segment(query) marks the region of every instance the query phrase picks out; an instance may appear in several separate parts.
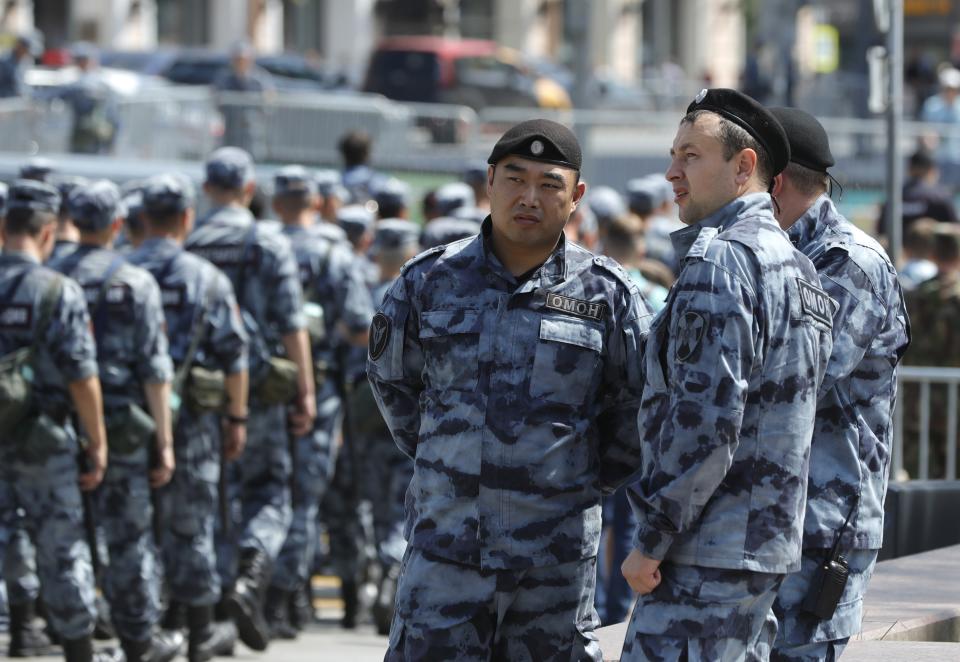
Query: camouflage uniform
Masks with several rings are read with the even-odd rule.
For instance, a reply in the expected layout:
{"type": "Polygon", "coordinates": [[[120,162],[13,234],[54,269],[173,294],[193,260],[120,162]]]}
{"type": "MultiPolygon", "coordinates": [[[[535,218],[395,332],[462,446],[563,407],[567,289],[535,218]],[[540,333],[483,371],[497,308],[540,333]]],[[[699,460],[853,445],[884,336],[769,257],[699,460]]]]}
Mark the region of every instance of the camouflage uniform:
{"type": "Polygon", "coordinates": [[[703,220],[672,235],[682,269],[665,308],[653,323],[645,353],[646,377],[640,421],[644,461],[640,479],[628,489],[639,523],[634,546],[646,557],[662,560],[662,584],[651,593],[640,597],[632,615],[623,650],[623,660],[674,660],[687,648],[691,659],[711,659],[764,658],[776,633],[771,606],[784,574],[799,569],[807,463],[817,394],[829,358],[832,307],[809,260],[794,250],[774,219],[770,195],[757,193],[737,198],[703,220]]]}
{"type": "Polygon", "coordinates": [[[58,443],[38,454],[23,446],[23,440],[7,437],[0,445],[0,555],[5,551],[18,507],[24,514],[23,524],[37,545],[37,565],[43,599],[48,608],[48,620],[59,635],[69,640],[87,637],[92,632],[95,618],[94,584],[89,547],[85,542],[77,463],[78,443],[76,433],[67,415],[71,406],[66,384],[97,375],[96,349],[83,292],[77,284],[40,265],[24,254],[6,251],[0,257],[0,357],[30,344],[33,339],[32,331],[40,315],[40,303],[54,278],[61,281],[62,291],[53,310],[48,332],[41,338],[34,362],[35,378],[35,396],[43,414],[54,419],[61,433],[58,443]]]}
{"type": "Polygon", "coordinates": [[[511,660],[568,655],[571,649],[579,651],[575,659],[601,659],[593,631],[598,620],[592,603],[602,496],[628,480],[640,462],[636,422],[642,379],[640,352],[651,313],[635,287],[619,266],[561,238],[555,251],[529,279],[519,283],[491,252],[489,218],[481,235],[423,253],[408,264],[386,297],[372,325],[368,371],[380,409],[398,446],[415,461],[414,477],[407,492],[407,560],[400,580],[388,659],[488,659],[490,649],[508,651],[511,660]]]}
{"type": "Polygon", "coordinates": [[[316,519],[318,510],[332,476],[335,451],[334,441],[341,414],[342,394],[336,373],[342,368],[336,347],[339,343],[337,326],[343,324],[350,333],[361,332],[367,328],[373,315],[373,308],[355,259],[347,247],[323,238],[308,227],[286,226],[282,229],[294,250],[299,266],[300,279],[307,301],[321,305],[324,315],[326,340],[313,344],[312,355],[317,369],[316,391],[317,415],[312,433],[296,440],[295,486],[296,492],[293,504],[293,520],[287,538],[276,565],[272,585],[286,591],[298,590],[307,581],[316,543],[316,519]]]}
{"type": "Polygon", "coordinates": [[[890,467],[893,409],[896,393],[895,367],[909,343],[909,324],[895,269],[878,243],[843,218],[826,195],[820,197],[788,230],[788,237],[816,266],[823,288],[839,306],[833,318],[833,348],[820,394],[811,449],[801,571],[786,578],[774,607],[780,624],[774,657],[781,659],[824,659],[831,646],[837,655],[848,638],[859,631],[862,618],[862,598],[882,541],[884,500],[890,467]],[[833,619],[824,622],[799,610],[815,568],[826,556],[849,513],[853,513],[838,547],[851,564],[850,578],[833,619]],[[811,644],[819,645],[820,653],[812,657],[811,644]]]}
{"type": "MultiPolygon", "coordinates": [[[[173,374],[167,343],[159,288],[149,272],[129,264],[115,251],[82,244],[74,253],[50,266],[77,281],[84,290],[93,319],[104,400],[105,419],[109,430],[112,418],[132,404],[146,410],[143,384],[171,382],[173,374]],[[115,267],[98,308],[105,277],[115,267]]],[[[112,621],[120,638],[132,641],[146,641],[159,619],[159,571],[151,524],[153,512],[149,479],[150,454],[156,443],[154,436],[121,438],[112,432],[109,437],[109,461],[103,482],[97,492],[97,519],[105,535],[110,563],[109,571],[103,578],[105,592],[110,605],[112,621]]],[[[72,193],[71,202],[85,200],[88,191],[82,189],[72,193]]]]}
{"type": "Polygon", "coordinates": [[[288,241],[278,232],[256,226],[252,215],[243,207],[214,208],[199,222],[185,244],[188,250],[208,259],[225,273],[233,284],[250,336],[250,376],[251,388],[247,446],[242,456],[228,467],[230,502],[236,540],[221,547],[219,561],[222,580],[229,582],[233,574],[233,547],[261,550],[272,561],[276,560],[287,534],[292,515],[289,488],[291,461],[288,445],[286,413],[283,405],[267,406],[257,400],[256,388],[267,367],[265,359],[270,350],[275,352],[281,336],[305,327],[297,265],[288,241]],[[246,246],[245,264],[240,264],[246,246]]]}
{"type": "MultiPolygon", "coordinates": [[[[221,586],[217,569],[214,541],[221,453],[220,422],[217,413],[195,414],[185,405],[180,410],[174,433],[176,470],[171,481],[162,491],[164,569],[166,580],[175,599],[190,606],[214,605],[219,599],[221,586]]],[[[203,339],[191,364],[232,375],[247,368],[247,337],[241,323],[232,287],[228,279],[207,261],[183,250],[177,243],[168,239],[147,239],[129,260],[149,271],[156,278],[161,290],[172,359],[177,366],[182,365],[192,339],[194,323],[205,298],[208,309],[203,339]]]]}

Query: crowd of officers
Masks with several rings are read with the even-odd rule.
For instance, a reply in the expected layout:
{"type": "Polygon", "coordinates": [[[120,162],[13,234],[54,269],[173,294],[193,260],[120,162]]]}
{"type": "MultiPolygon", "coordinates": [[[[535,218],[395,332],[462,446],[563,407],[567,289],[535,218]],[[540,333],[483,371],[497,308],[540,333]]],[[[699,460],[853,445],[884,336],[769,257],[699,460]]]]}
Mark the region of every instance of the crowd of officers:
{"type": "MultiPolygon", "coordinates": [[[[232,651],[237,637],[253,650],[265,650],[271,637],[291,638],[314,617],[310,589],[322,524],[330,544],[325,556],[343,582],[344,626],[356,624],[360,581],[384,588],[374,613],[382,632],[390,627],[394,586],[405,545],[402,535],[403,497],[413,466],[391,441],[366,383],[364,360],[374,300],[421,247],[421,226],[404,219],[410,191],[371,170],[314,173],[299,166],[281,167],[272,180],[273,221],[257,221],[249,209],[255,192],[254,163],[244,150],[228,147],[215,151],[207,161],[203,189],[209,211],[195,219],[197,200],[190,180],[172,173],[124,185],[67,176],[43,159],[33,159],[7,189],[0,274],[0,383],[4,473],[0,495],[11,656],[39,655],[57,640],[68,659],[169,660],[186,647],[189,660],[203,660],[232,651]],[[99,619],[115,631],[121,649],[94,653],[91,636],[99,619]],[[370,516],[358,514],[359,501],[371,503],[370,516]],[[49,627],[40,628],[38,606],[49,627]]],[[[438,219],[422,240],[441,244],[478,231],[477,222],[449,217],[438,219]]],[[[468,202],[463,186],[437,192],[447,212],[468,202]]]]}
{"type": "Polygon", "coordinates": [[[585,198],[579,143],[569,129],[548,120],[524,121],[501,136],[486,164],[426,196],[424,230],[408,220],[409,189],[367,166],[369,141],[359,133],[342,139],[343,174],[286,166],[273,177],[273,221],[257,221],[253,162],[242,148],[222,147],[207,160],[202,191],[211,209],[198,219],[191,182],[172,173],[124,187],[33,170],[8,188],[0,263],[0,534],[11,619],[11,654],[39,654],[56,638],[68,660],[168,660],[184,652],[191,661],[231,654],[237,639],[259,652],[275,637],[294,637],[312,616],[309,587],[321,521],[344,592],[346,626],[355,620],[364,537],[357,501],[370,502],[378,628],[389,637],[388,660],[601,660],[594,628],[619,619],[616,574],[636,593],[623,660],[835,659],[859,626],[864,592],[880,547],[897,364],[910,339],[897,273],[878,244],[840,216],[828,195],[829,142],[817,120],[796,109],[768,109],[732,90],[703,90],[679,125],[666,178],[631,181],[626,197],[599,186],[585,198]],[[121,649],[93,652],[97,585],[102,589],[121,649]],[[45,634],[35,624],[37,604],[50,626],[45,634]]]}

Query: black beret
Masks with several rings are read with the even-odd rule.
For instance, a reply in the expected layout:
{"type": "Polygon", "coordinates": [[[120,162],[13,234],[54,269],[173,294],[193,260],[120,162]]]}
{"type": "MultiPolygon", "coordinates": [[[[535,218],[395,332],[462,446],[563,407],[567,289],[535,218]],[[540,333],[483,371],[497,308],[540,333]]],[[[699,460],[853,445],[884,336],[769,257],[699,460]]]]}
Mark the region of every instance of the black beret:
{"type": "Polygon", "coordinates": [[[790,144],[786,133],[774,115],[751,97],[732,89],[715,88],[702,90],[687,108],[687,114],[702,110],[715,113],[741,127],[754,137],[769,156],[773,169],[772,175],[780,174],[790,161],[790,144]]]}
{"type": "Polygon", "coordinates": [[[513,155],[528,159],[550,163],[580,171],[582,162],[581,148],[576,137],[570,129],[558,123],[544,119],[536,119],[519,123],[504,133],[495,145],[488,159],[489,164],[494,165],[506,156],[513,155]]]}
{"type": "Polygon", "coordinates": [[[791,154],[790,161],[802,166],[818,172],[824,172],[835,164],[830,148],[828,137],[823,127],[815,117],[804,111],[796,108],[774,107],[769,109],[787,133],[791,154]]]}

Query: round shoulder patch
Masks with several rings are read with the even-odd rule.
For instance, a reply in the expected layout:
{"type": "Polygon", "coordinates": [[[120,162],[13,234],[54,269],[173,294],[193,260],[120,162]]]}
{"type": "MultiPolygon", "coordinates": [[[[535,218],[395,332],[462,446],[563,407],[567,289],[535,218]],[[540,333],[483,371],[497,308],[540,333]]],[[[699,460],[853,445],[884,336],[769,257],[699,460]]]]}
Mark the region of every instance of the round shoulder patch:
{"type": "Polygon", "coordinates": [[[389,317],[382,313],[377,313],[372,320],[369,336],[369,341],[368,348],[370,359],[375,361],[381,357],[386,349],[390,338],[391,332],[392,322],[389,317]]]}
{"type": "Polygon", "coordinates": [[[706,329],[706,320],[701,314],[694,312],[685,312],[678,322],[676,332],[676,360],[683,362],[689,359],[700,345],[706,329]]]}

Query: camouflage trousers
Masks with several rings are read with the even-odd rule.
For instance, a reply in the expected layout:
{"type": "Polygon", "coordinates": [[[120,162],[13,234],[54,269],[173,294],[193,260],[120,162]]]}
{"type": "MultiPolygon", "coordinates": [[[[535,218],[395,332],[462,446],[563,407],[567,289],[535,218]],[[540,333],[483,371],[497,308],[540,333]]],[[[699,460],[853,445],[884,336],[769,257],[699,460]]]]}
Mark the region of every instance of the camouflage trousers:
{"type": "Polygon", "coordinates": [[[360,507],[360,498],[363,487],[358,479],[363,474],[360,470],[354,471],[354,461],[359,460],[359,453],[346,445],[352,442],[346,441],[336,452],[335,467],[331,483],[323,500],[319,517],[328,535],[329,541],[329,559],[332,570],[336,575],[346,580],[359,581],[362,576],[367,555],[365,548],[366,537],[360,507]]]}
{"type": "Polygon", "coordinates": [[[77,443],[71,425],[61,427],[62,436],[56,448],[51,448],[45,458],[23,455],[16,441],[0,440],[0,557],[5,556],[11,534],[16,524],[18,508],[22,511],[24,528],[36,545],[36,564],[41,586],[41,596],[47,608],[48,621],[59,634],[68,639],[85,637],[92,632],[96,615],[94,580],[89,548],[84,537],[82,500],[78,484],[77,443]]]}
{"type": "Polygon", "coordinates": [[[292,516],[290,491],[291,459],[288,444],[286,411],[283,406],[264,407],[253,401],[249,417],[246,448],[240,458],[228,465],[227,485],[230,521],[229,535],[225,535],[222,527],[218,527],[218,568],[224,585],[232,584],[236,571],[237,553],[239,549],[255,548],[265,553],[272,563],[276,561],[287,535],[292,516]]]}
{"type": "Polygon", "coordinates": [[[661,584],[651,593],[638,598],[632,614],[625,639],[621,661],[636,662],[644,661],[669,662],[683,660],[694,662],[759,661],[768,659],[776,636],[777,624],[772,607],[784,575],[683,565],[667,562],[661,565],[661,584]]]}
{"type": "Polygon", "coordinates": [[[377,437],[362,442],[362,456],[364,461],[365,497],[371,502],[374,536],[380,562],[385,565],[397,565],[401,563],[407,544],[403,534],[405,521],[404,503],[406,491],[413,477],[414,463],[409,457],[402,453],[390,437],[377,437]]]}
{"type": "Polygon", "coordinates": [[[220,598],[221,586],[216,559],[214,532],[218,514],[218,484],[220,473],[221,439],[218,416],[211,414],[197,417],[185,411],[178,422],[174,444],[176,467],[172,480],[161,491],[160,499],[162,514],[162,542],[165,577],[172,599],[190,606],[206,606],[215,604],[220,598]]]}
{"type": "Polygon", "coordinates": [[[492,570],[456,564],[414,548],[407,548],[397,591],[396,611],[391,628],[386,662],[422,660],[509,660],[513,662],[581,661],[602,660],[601,652],[594,631],[599,622],[593,603],[596,573],[596,557],[555,566],[517,570],[492,570]]]}
{"type": "Polygon", "coordinates": [[[834,616],[830,620],[823,621],[810,614],[803,612],[800,608],[817,567],[828,554],[828,550],[804,550],[801,570],[786,577],[778,592],[774,607],[779,627],[772,658],[784,662],[811,662],[817,660],[831,660],[839,656],[850,637],[860,631],[863,614],[863,597],[875,566],[879,550],[855,550],[844,556],[850,566],[848,580],[834,616]]]}
{"type": "Polygon", "coordinates": [[[292,519],[287,536],[276,562],[271,582],[272,586],[285,591],[293,591],[302,587],[307,581],[317,545],[317,517],[321,502],[332,479],[334,462],[332,457],[341,404],[331,381],[322,386],[317,398],[317,415],[312,432],[296,440],[295,448],[296,456],[293,460],[293,477],[295,489],[292,499],[292,519]]]}
{"type": "Polygon", "coordinates": [[[14,527],[11,533],[3,569],[8,603],[18,605],[28,603],[37,599],[40,594],[40,585],[36,565],[36,550],[26,530],[22,508],[18,510],[14,527]]]}
{"type": "Polygon", "coordinates": [[[109,570],[102,575],[103,588],[110,607],[111,620],[119,637],[139,642],[148,638],[160,615],[159,577],[158,558],[152,530],[152,509],[149,475],[148,448],[142,446],[128,454],[110,453],[104,479],[96,493],[97,522],[104,534],[110,562],[109,570]]]}

